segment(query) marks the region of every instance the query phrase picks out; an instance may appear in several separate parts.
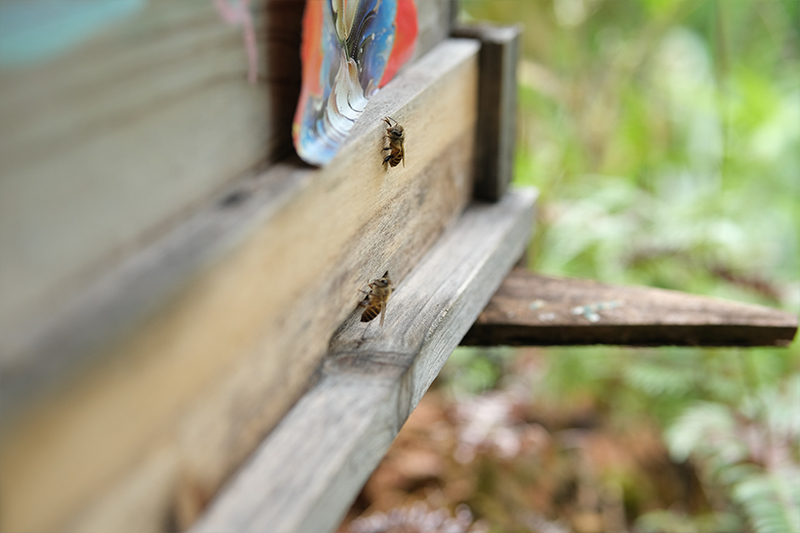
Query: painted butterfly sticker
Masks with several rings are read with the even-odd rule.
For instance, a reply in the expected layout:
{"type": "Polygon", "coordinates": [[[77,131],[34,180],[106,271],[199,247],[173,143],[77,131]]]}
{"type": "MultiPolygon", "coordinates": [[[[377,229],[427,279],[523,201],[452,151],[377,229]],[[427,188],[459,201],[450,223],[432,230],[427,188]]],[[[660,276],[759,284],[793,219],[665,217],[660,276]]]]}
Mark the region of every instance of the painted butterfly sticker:
{"type": "Polygon", "coordinates": [[[413,0],[307,0],[303,21],[302,64],[302,86],[293,124],[293,140],[297,152],[304,161],[316,165],[324,165],[332,159],[346,138],[356,120],[364,110],[370,97],[391,80],[398,70],[412,56],[418,31],[416,7],[413,0]]]}

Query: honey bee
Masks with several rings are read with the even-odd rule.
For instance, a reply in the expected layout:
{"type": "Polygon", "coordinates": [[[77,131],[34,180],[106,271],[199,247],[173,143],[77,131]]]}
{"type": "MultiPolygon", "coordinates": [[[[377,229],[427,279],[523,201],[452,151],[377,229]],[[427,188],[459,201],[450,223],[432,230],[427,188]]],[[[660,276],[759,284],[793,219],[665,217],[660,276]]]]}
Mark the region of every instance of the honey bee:
{"type": "Polygon", "coordinates": [[[389,276],[388,270],[381,278],[375,279],[368,284],[370,291],[361,291],[366,295],[363,301],[359,305],[365,308],[361,317],[361,322],[368,322],[372,320],[380,313],[380,325],[383,326],[387,302],[393,291],[393,286],[389,276]]]}
{"type": "Polygon", "coordinates": [[[395,167],[402,161],[405,167],[404,154],[404,129],[397,121],[385,116],[383,120],[388,124],[386,136],[389,142],[389,146],[384,148],[383,151],[391,150],[389,155],[385,156],[383,163],[389,163],[391,167],[395,167]],[[395,125],[393,127],[391,121],[394,121],[395,125]]]}

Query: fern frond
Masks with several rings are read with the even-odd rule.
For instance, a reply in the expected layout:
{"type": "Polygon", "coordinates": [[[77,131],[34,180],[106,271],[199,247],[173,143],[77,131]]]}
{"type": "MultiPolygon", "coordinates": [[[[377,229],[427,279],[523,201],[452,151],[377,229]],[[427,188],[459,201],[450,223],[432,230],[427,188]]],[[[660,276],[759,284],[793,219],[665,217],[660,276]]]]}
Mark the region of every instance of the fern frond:
{"type": "Polygon", "coordinates": [[[624,374],[625,381],[635,388],[651,396],[666,394],[675,395],[684,395],[695,387],[694,373],[691,368],[681,368],[668,366],[650,362],[639,362],[626,368],[624,374]]]}
{"type": "Polygon", "coordinates": [[[774,472],[750,476],[733,487],[732,495],[735,501],[743,507],[757,533],[783,533],[800,531],[800,467],[790,466],[774,472]]]}
{"type": "Polygon", "coordinates": [[[699,402],[689,409],[670,426],[665,436],[673,461],[682,462],[688,459],[690,455],[695,454],[708,459],[718,456],[729,464],[741,460],[747,456],[747,447],[740,442],[736,434],[736,421],[730,409],[725,405],[707,402],[699,402]]]}

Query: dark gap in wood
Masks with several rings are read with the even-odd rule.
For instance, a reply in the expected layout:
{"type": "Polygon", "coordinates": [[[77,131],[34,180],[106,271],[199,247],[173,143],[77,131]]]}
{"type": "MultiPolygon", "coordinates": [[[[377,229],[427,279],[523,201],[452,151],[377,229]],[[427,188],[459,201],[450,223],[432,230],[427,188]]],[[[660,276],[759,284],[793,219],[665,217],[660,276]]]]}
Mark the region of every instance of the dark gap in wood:
{"type": "Polygon", "coordinates": [[[219,203],[220,207],[224,208],[228,208],[235,207],[242,204],[250,195],[250,193],[246,191],[238,190],[230,193],[223,198],[219,203]]]}
{"type": "Polygon", "coordinates": [[[613,345],[643,347],[674,346],[723,347],[789,346],[796,332],[796,328],[788,327],[766,328],[762,326],[751,326],[729,325],[723,326],[711,325],[693,326],[659,325],[641,326],[637,325],[625,326],[616,325],[612,326],[593,325],[579,326],[550,326],[534,327],[503,324],[489,327],[485,325],[474,327],[467,334],[460,344],[468,346],[568,346],[591,345],[613,345]]]}
{"type": "Polygon", "coordinates": [[[262,16],[266,22],[263,34],[259,36],[264,52],[264,70],[261,74],[259,82],[267,83],[270,96],[271,116],[275,126],[276,136],[272,151],[267,157],[267,161],[276,161],[292,152],[292,124],[294,113],[300,93],[302,68],[300,54],[302,35],[302,21],[306,0],[268,0],[264,3],[262,16]]]}

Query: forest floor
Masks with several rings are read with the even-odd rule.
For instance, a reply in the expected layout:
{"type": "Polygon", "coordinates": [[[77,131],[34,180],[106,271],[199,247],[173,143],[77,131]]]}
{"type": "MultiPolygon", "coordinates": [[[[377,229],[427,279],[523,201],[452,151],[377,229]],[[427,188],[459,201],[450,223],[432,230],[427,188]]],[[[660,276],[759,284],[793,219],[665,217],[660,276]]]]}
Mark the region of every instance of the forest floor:
{"type": "Polygon", "coordinates": [[[669,509],[674,513],[697,514],[709,510],[709,501],[690,463],[676,464],[670,459],[656,423],[642,423],[620,430],[588,394],[584,400],[549,405],[535,400],[530,387],[545,368],[541,349],[517,349],[500,387],[476,395],[456,394],[444,379],[437,380],[409,418],[382,462],[367,482],[337,533],[447,533],[486,532],[599,533],[649,529],[641,517],[650,511],[669,509]]]}

